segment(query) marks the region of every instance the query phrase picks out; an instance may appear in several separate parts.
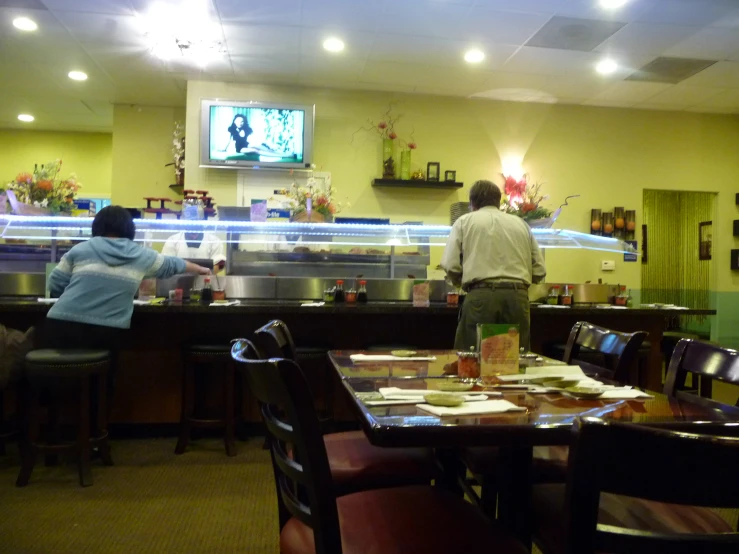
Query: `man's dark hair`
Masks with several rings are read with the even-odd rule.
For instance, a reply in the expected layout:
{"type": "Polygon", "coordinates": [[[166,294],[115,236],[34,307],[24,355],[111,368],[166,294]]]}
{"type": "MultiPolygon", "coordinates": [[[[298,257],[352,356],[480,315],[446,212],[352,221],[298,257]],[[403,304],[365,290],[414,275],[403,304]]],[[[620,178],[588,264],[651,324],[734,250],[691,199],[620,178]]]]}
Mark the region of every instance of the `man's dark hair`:
{"type": "Polygon", "coordinates": [[[134,239],[136,230],[132,217],[128,210],[120,206],[107,206],[97,213],[92,225],[92,237],[102,236],[102,237],[134,239]]]}
{"type": "Polygon", "coordinates": [[[469,194],[469,201],[473,209],[479,209],[488,206],[500,207],[501,197],[501,192],[497,185],[490,181],[486,180],[478,180],[473,184],[469,194]]]}

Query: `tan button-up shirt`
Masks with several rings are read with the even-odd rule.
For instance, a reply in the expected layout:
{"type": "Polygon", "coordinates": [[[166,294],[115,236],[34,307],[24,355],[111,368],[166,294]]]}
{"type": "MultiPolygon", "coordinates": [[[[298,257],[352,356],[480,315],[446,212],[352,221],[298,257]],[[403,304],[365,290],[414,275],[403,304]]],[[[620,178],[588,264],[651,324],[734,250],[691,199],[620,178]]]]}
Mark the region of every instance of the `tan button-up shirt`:
{"type": "Polygon", "coordinates": [[[441,262],[442,267],[453,284],[467,286],[475,282],[487,279],[494,279],[520,281],[528,285],[543,281],[546,275],[546,270],[541,252],[528,224],[519,217],[504,213],[491,205],[460,217],[453,225],[441,262]]]}

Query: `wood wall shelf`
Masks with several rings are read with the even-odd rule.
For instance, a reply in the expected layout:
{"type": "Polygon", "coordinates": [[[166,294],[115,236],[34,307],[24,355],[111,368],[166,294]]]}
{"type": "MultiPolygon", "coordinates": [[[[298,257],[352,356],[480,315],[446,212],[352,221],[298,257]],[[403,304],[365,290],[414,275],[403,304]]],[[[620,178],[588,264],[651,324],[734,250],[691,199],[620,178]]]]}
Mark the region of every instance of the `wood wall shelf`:
{"type": "Polygon", "coordinates": [[[175,192],[180,195],[184,195],[184,185],[171,184],[169,187],[171,189],[175,192]]]}
{"type": "Polygon", "coordinates": [[[429,188],[444,189],[463,188],[463,182],[439,181],[435,181],[417,180],[413,179],[409,180],[389,179],[374,179],[372,182],[372,186],[394,188],[404,188],[408,187],[417,188],[429,188]]]}

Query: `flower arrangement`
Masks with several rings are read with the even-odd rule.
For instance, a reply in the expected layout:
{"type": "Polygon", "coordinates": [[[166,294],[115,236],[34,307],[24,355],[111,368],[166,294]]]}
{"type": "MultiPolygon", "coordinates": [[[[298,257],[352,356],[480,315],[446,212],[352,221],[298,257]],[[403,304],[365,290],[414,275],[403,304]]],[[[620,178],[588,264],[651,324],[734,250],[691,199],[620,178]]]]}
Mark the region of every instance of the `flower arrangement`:
{"type": "Polygon", "coordinates": [[[172,150],[173,162],[165,165],[165,167],[174,165],[176,181],[177,184],[184,184],[185,156],[185,145],[184,126],[179,122],[175,122],[175,127],[173,133],[172,150]]]}
{"type": "Polygon", "coordinates": [[[18,201],[39,208],[48,209],[52,214],[63,213],[71,213],[75,196],[82,186],[77,180],[76,174],[71,174],[67,179],[61,179],[59,175],[62,164],[62,160],[57,160],[41,165],[40,169],[36,164],[32,173],[24,172],[18,174],[5,188],[13,193],[18,201]]]}
{"type": "Polygon", "coordinates": [[[320,214],[327,218],[329,218],[343,209],[350,207],[349,203],[340,203],[334,200],[337,191],[333,186],[329,185],[323,190],[316,190],[317,184],[315,178],[309,178],[307,182],[306,186],[299,186],[295,183],[288,189],[281,190],[280,193],[288,197],[288,206],[293,212],[293,216],[308,211],[312,211],[320,214]]]}
{"type": "Polygon", "coordinates": [[[529,184],[529,176],[526,174],[519,179],[509,176],[502,175],[505,180],[504,189],[504,194],[501,205],[501,210],[520,217],[527,221],[548,218],[552,215],[552,211],[542,206],[541,203],[549,198],[547,195],[541,195],[542,183],[529,184]]]}

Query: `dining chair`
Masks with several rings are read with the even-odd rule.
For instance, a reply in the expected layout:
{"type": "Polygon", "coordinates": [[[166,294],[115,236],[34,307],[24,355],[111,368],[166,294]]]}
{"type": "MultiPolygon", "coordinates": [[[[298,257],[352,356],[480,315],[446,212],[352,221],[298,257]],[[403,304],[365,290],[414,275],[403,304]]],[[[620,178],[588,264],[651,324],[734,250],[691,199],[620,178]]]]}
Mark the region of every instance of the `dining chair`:
{"type": "Polygon", "coordinates": [[[534,519],[534,541],[544,554],[580,554],[602,552],[700,554],[739,552],[739,535],[726,520],[711,508],[739,508],[739,479],[735,470],[739,465],[739,438],[710,436],[671,431],[633,424],[605,422],[595,418],[585,418],[575,422],[566,484],[535,485],[533,495],[534,519]],[[689,481],[681,478],[687,473],[693,476],[689,481]]]}
{"type": "Polygon", "coordinates": [[[739,385],[739,352],[696,340],[690,339],[681,339],[678,343],[670,360],[663,390],[664,394],[670,397],[687,399],[700,402],[696,395],[684,390],[687,374],[692,374],[694,383],[697,376],[699,383],[698,391],[701,397],[711,398],[713,380],[739,385]]]}
{"type": "MultiPolygon", "coordinates": [[[[564,362],[571,365],[579,365],[586,373],[626,383],[640,346],[647,336],[646,332],[625,333],[608,329],[586,322],[577,322],[571,330],[565,349],[564,362]],[[578,356],[582,347],[603,355],[604,366],[578,360],[578,356]]],[[[486,511],[491,512],[495,509],[497,494],[497,486],[500,451],[496,446],[469,448],[464,451],[464,460],[475,480],[481,487],[481,494],[477,495],[468,482],[464,488],[467,495],[474,501],[481,504],[486,511]]],[[[561,482],[565,481],[568,453],[568,446],[535,446],[532,469],[534,482],[538,483],[561,482]]]]}
{"type": "Polygon", "coordinates": [[[631,377],[630,372],[640,347],[646,338],[648,333],[642,331],[627,333],[616,331],[586,322],[577,322],[571,330],[565,349],[563,360],[566,364],[581,365],[586,372],[593,372],[600,376],[623,383],[638,384],[638,380],[631,377]],[[603,356],[605,365],[601,366],[591,363],[578,361],[578,357],[582,348],[587,348],[591,352],[596,352],[603,356]]]}
{"type": "Polygon", "coordinates": [[[329,458],[312,400],[305,392],[307,383],[303,373],[294,361],[284,359],[252,360],[254,347],[248,340],[238,339],[232,347],[232,356],[260,404],[262,417],[268,434],[277,495],[281,554],[353,554],[422,552],[426,554],[461,552],[473,554],[479,552],[524,553],[526,548],[469,503],[446,491],[426,485],[371,490],[337,497],[329,458]]]}
{"type": "MultiPolygon", "coordinates": [[[[334,433],[324,435],[324,444],[327,451],[336,494],[341,495],[365,490],[414,484],[427,484],[440,475],[440,469],[431,450],[422,448],[382,448],[371,445],[364,432],[360,430],[334,433]]],[[[258,350],[268,357],[289,359],[295,362],[296,350],[287,325],[279,320],[274,320],[254,332],[258,350]]],[[[312,400],[307,384],[303,394],[312,400]]]]}

